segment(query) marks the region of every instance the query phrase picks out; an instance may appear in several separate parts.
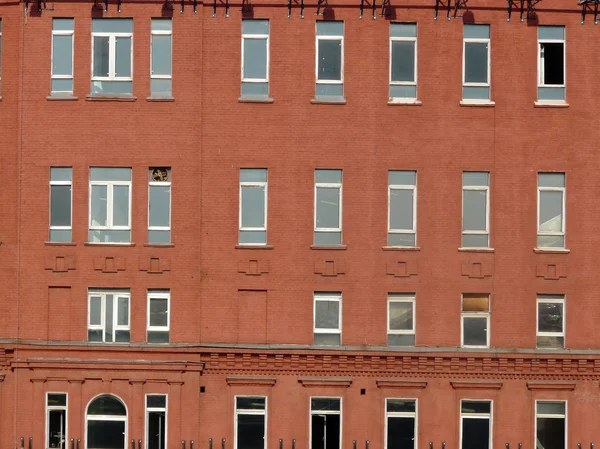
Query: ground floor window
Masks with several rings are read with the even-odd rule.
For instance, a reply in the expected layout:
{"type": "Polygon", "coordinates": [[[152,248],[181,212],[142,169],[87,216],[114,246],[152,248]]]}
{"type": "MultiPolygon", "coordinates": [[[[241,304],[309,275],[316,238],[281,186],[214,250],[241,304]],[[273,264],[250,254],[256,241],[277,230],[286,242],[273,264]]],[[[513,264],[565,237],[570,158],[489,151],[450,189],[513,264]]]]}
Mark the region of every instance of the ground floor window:
{"type": "Polygon", "coordinates": [[[165,449],[166,445],[166,440],[167,424],[166,420],[167,404],[167,395],[146,395],[146,422],[147,436],[146,434],[147,449],[165,449]]]}
{"type": "Polygon", "coordinates": [[[311,400],[311,441],[311,449],[340,449],[341,445],[341,398],[329,398],[313,397],[311,400]]]}
{"type": "Polygon", "coordinates": [[[87,437],[87,449],[126,449],[127,431],[127,412],[124,403],[114,396],[108,395],[103,395],[96,398],[89,404],[86,415],[87,437]]]}
{"type": "Polygon", "coordinates": [[[398,399],[388,398],[386,401],[386,449],[413,449],[417,447],[416,442],[416,416],[416,400],[412,399],[398,399]]]}
{"type": "Polygon", "coordinates": [[[264,449],[266,446],[266,397],[259,397],[237,396],[235,399],[236,403],[235,414],[235,445],[236,449],[264,449]]]}
{"type": "Polygon", "coordinates": [[[47,448],[54,448],[65,449],[66,444],[67,426],[67,393],[47,393],[46,416],[46,422],[47,448]]]}
{"type": "Polygon", "coordinates": [[[562,401],[536,401],[536,449],[565,449],[566,445],[566,402],[562,401]]]}

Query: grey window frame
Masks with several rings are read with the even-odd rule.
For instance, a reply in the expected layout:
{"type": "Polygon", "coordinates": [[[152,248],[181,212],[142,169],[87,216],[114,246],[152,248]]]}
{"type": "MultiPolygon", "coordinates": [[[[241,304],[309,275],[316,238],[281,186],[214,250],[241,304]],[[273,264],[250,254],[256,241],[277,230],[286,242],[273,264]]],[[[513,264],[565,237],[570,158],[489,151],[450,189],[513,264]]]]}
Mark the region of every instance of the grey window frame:
{"type": "Polygon", "coordinates": [[[50,176],[52,178],[52,169],[57,168],[69,168],[71,171],[71,181],[53,181],[50,177],[49,195],[50,196],[49,201],[50,210],[49,211],[49,241],[55,242],[70,242],[73,240],[72,235],[73,206],[73,184],[72,167],[50,167],[50,176]],[[69,186],[71,191],[70,200],[70,226],[56,226],[52,225],[52,186],[69,186]],[[61,230],[65,231],[67,230],[71,232],[71,238],[68,240],[54,240],[52,237],[52,230],[61,230]]]}
{"type": "Polygon", "coordinates": [[[416,346],[416,293],[389,293],[387,300],[387,330],[388,346],[389,344],[389,339],[390,335],[413,335],[415,339],[415,345],[408,345],[411,346],[416,346]],[[405,330],[391,329],[390,324],[391,324],[390,305],[393,303],[410,303],[412,306],[412,329],[405,330]]]}
{"type": "MultiPolygon", "coordinates": [[[[172,97],[172,77],[173,73],[172,62],[172,43],[173,34],[172,29],[173,23],[171,18],[151,18],[150,55],[150,81],[151,97],[172,97]],[[153,66],[154,50],[153,48],[155,36],[171,36],[171,46],[169,56],[171,63],[171,73],[168,75],[159,75],[153,73],[153,66]],[[152,90],[152,81],[156,79],[161,80],[168,80],[171,82],[169,91],[152,90]],[[154,25],[155,21],[170,22],[170,30],[160,30],[154,29],[154,25]]],[[[132,59],[132,65],[133,63],[133,57],[132,59]]]]}
{"type": "Polygon", "coordinates": [[[238,212],[239,216],[238,243],[241,246],[256,246],[258,245],[263,246],[267,245],[268,211],[268,169],[246,168],[241,168],[240,171],[239,194],[239,208],[238,212]],[[242,213],[243,209],[243,190],[245,187],[256,188],[264,188],[263,198],[264,204],[264,214],[263,221],[264,225],[261,227],[248,227],[243,225],[243,217],[242,213]],[[244,231],[257,231],[265,233],[265,242],[253,242],[245,243],[241,242],[240,234],[244,231]],[[264,170],[266,181],[241,181],[242,170],[264,170]]]}
{"type": "Polygon", "coordinates": [[[566,249],[566,173],[562,172],[538,172],[537,177],[538,184],[537,191],[537,237],[536,248],[540,249],[555,250],[566,249]],[[542,192],[560,192],[562,195],[562,210],[561,231],[541,231],[540,226],[541,198],[542,192]],[[544,175],[562,175],[564,186],[562,187],[544,187],[540,185],[540,178],[544,175]],[[544,246],[540,245],[540,237],[551,236],[562,237],[563,242],[563,246],[544,246]]]}
{"type": "Polygon", "coordinates": [[[264,416],[264,424],[263,449],[267,449],[268,421],[268,397],[259,395],[234,395],[234,449],[238,449],[239,445],[239,440],[238,419],[239,415],[264,416]],[[265,402],[264,409],[241,409],[237,407],[237,398],[264,398],[265,402]]]}
{"type": "Polygon", "coordinates": [[[172,217],[172,172],[170,167],[150,167],[149,170],[148,193],[148,242],[152,244],[165,244],[162,243],[151,241],[150,235],[151,231],[160,231],[169,233],[169,242],[172,241],[171,231],[172,225],[171,221],[172,217]],[[169,191],[169,218],[168,216],[169,226],[154,226],[150,224],[150,216],[151,194],[152,187],[168,187],[169,191]],[[152,180],[152,174],[155,170],[159,170],[164,168],[167,172],[167,181],[156,181],[152,180]]]}
{"type": "Polygon", "coordinates": [[[314,341],[314,337],[318,334],[339,335],[339,345],[332,345],[318,344],[318,346],[338,346],[342,344],[342,292],[314,292],[313,297],[313,343],[314,341]],[[317,320],[317,302],[338,302],[338,328],[317,328],[316,322],[317,320]]]}
{"type": "Polygon", "coordinates": [[[155,344],[160,344],[162,343],[150,342],[150,332],[160,332],[167,333],[168,338],[166,343],[170,343],[170,326],[171,306],[171,302],[170,300],[171,294],[170,290],[149,289],[147,292],[147,339],[148,343],[155,344]],[[167,309],[166,313],[167,319],[167,326],[155,326],[151,325],[151,307],[150,305],[153,299],[167,299],[167,309]]]}
{"type": "Polygon", "coordinates": [[[462,195],[462,202],[461,238],[461,248],[475,248],[490,249],[490,185],[491,177],[489,172],[485,171],[463,171],[462,176],[463,176],[462,195]],[[464,218],[465,192],[467,191],[484,191],[486,194],[486,208],[485,212],[486,218],[486,230],[464,230],[464,218]],[[464,175],[467,173],[472,173],[487,174],[487,185],[465,185],[464,180],[464,175]],[[467,235],[483,235],[487,236],[487,245],[483,247],[473,246],[468,246],[464,244],[464,237],[467,235]]]}
{"type": "Polygon", "coordinates": [[[270,91],[270,28],[271,24],[269,19],[242,19],[241,56],[241,83],[240,87],[241,91],[241,99],[257,97],[268,99],[270,91]],[[248,78],[244,77],[245,59],[245,39],[260,40],[266,40],[266,59],[265,63],[266,67],[266,74],[265,78],[248,78]],[[243,31],[243,21],[263,21],[267,22],[269,31],[267,34],[259,33],[249,33],[243,31]],[[265,96],[261,95],[253,95],[242,92],[244,83],[266,84],[267,92],[265,96]]]}
{"type": "Polygon", "coordinates": [[[387,237],[389,246],[400,247],[409,247],[407,248],[417,247],[417,186],[418,182],[417,177],[417,171],[413,170],[388,170],[388,235],[387,237]],[[413,202],[412,206],[413,222],[412,229],[393,228],[391,227],[392,205],[391,199],[393,190],[413,190],[413,202]],[[414,185],[402,184],[390,184],[389,179],[389,174],[392,172],[409,172],[414,173],[415,179],[414,185]],[[407,246],[404,245],[400,246],[390,244],[390,234],[403,234],[414,235],[415,244],[407,246]]]}
{"type": "Polygon", "coordinates": [[[69,96],[73,95],[74,87],[74,18],[63,18],[55,17],[52,21],[52,32],[51,55],[51,96],[69,96]],[[71,75],[60,75],[54,74],[54,41],[56,36],[71,36],[71,75]],[[52,85],[54,80],[71,80],[71,89],[68,91],[53,90],[52,85]],[[55,30],[54,25],[56,20],[73,20],[73,26],[71,30],[55,30]]]}
{"type": "Polygon", "coordinates": [[[88,294],[87,327],[88,331],[93,330],[102,330],[102,341],[89,341],[88,335],[88,343],[105,344],[128,344],[129,342],[116,342],[116,331],[127,331],[131,334],[131,294],[129,290],[120,289],[116,290],[88,289],[88,294]],[[112,327],[112,341],[106,341],[106,307],[107,295],[112,295],[113,306],[112,327]],[[92,297],[101,297],[101,324],[91,324],[91,301],[92,297]],[[119,298],[126,298],[128,302],[128,308],[127,325],[118,325],[118,302],[119,298]]]}
{"type": "Polygon", "coordinates": [[[538,443],[538,418],[543,418],[564,419],[564,432],[563,449],[569,448],[568,447],[568,400],[562,400],[558,399],[556,400],[535,400],[534,406],[535,408],[535,429],[533,437],[534,439],[534,446],[535,448],[539,447],[537,443],[538,443]],[[564,403],[564,413],[560,414],[547,414],[538,412],[538,405],[541,403],[564,403]]]}
{"type": "Polygon", "coordinates": [[[389,84],[390,90],[389,101],[396,103],[417,103],[418,93],[418,24],[414,22],[395,22],[390,23],[389,70],[389,84]],[[414,43],[414,54],[413,81],[392,81],[393,64],[394,60],[393,55],[393,46],[394,42],[410,42],[414,43]],[[392,27],[395,25],[415,25],[415,37],[406,37],[392,36],[392,27]],[[397,97],[392,95],[392,90],[393,86],[410,86],[415,88],[415,93],[414,97],[408,96],[397,97]]]}
{"type": "Polygon", "coordinates": [[[566,295],[560,294],[538,294],[536,297],[536,348],[540,348],[538,337],[548,337],[563,338],[563,345],[559,347],[557,346],[553,347],[543,346],[542,349],[562,349],[566,348],[566,295]],[[539,314],[540,316],[540,304],[562,304],[561,331],[559,332],[544,332],[540,331],[539,314]]]}

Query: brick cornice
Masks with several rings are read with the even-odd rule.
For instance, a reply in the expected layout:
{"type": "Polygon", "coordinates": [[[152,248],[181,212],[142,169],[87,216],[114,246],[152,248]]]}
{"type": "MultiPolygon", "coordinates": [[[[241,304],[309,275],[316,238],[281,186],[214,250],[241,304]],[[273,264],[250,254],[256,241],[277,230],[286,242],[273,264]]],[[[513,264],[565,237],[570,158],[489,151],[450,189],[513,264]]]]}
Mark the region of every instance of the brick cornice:
{"type": "Polygon", "coordinates": [[[236,385],[245,385],[243,386],[252,385],[258,385],[267,386],[271,387],[275,385],[277,379],[274,377],[252,376],[227,376],[226,379],[227,384],[231,386],[236,385]]]}
{"type": "Polygon", "coordinates": [[[527,386],[529,390],[555,390],[571,391],[575,390],[576,382],[562,381],[528,381],[527,386]]]}
{"type": "Polygon", "coordinates": [[[423,389],[427,387],[427,380],[423,379],[376,379],[376,384],[378,388],[385,388],[408,389],[423,389]]]}
{"type": "Polygon", "coordinates": [[[303,387],[339,387],[348,388],[352,383],[352,378],[299,378],[298,382],[302,384],[303,387]]]}
{"type": "Polygon", "coordinates": [[[478,389],[493,390],[497,390],[501,389],[503,385],[503,381],[473,380],[450,380],[450,385],[455,389],[478,389]]]}

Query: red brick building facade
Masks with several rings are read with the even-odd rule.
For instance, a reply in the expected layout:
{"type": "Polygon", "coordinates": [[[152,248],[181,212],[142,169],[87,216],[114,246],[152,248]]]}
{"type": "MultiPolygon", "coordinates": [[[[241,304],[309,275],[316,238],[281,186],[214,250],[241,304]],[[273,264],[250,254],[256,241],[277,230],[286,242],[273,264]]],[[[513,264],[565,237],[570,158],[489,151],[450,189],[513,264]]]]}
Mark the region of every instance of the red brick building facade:
{"type": "Polygon", "coordinates": [[[596,118],[599,27],[594,26],[594,1],[552,0],[392,1],[383,5],[356,0],[239,2],[81,1],[1,3],[1,107],[3,172],[0,276],[5,290],[0,320],[0,448],[130,449],[276,449],[403,448],[570,448],[600,440],[600,336],[596,332],[600,283],[595,264],[600,217],[596,118]]]}

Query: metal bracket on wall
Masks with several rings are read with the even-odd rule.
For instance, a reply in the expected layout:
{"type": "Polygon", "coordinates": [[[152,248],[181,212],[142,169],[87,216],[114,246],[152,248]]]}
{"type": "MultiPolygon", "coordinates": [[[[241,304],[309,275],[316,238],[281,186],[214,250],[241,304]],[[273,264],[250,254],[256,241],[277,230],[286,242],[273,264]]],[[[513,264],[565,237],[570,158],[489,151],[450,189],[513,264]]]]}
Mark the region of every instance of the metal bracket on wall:
{"type": "MultiPolygon", "coordinates": [[[[372,17],[374,21],[376,18],[376,8],[377,8],[376,4],[376,0],[371,0],[372,2],[371,6],[372,8],[372,17]]],[[[362,19],[363,17],[364,4],[366,0],[360,0],[360,13],[359,18],[362,19]]]]}
{"type": "Polygon", "coordinates": [[[381,12],[380,16],[383,17],[387,17],[391,16],[391,1],[389,0],[383,0],[382,3],[381,12]]]}
{"type": "MultiPolygon", "coordinates": [[[[212,17],[215,18],[216,16],[217,4],[217,0],[213,0],[213,13],[212,17]]],[[[228,18],[229,16],[229,0],[225,0],[226,17],[228,18]]],[[[223,1],[222,0],[218,0],[221,2],[219,3],[223,3],[223,1]]]]}
{"type": "Polygon", "coordinates": [[[252,5],[251,0],[242,0],[241,11],[243,13],[250,13],[252,10],[252,5]]]}
{"type": "Polygon", "coordinates": [[[523,22],[526,15],[527,20],[534,20],[537,16],[536,12],[535,7],[541,0],[507,0],[508,4],[508,12],[507,21],[510,21],[513,7],[520,9],[520,21],[523,22]]]}
{"type": "Polygon", "coordinates": [[[327,0],[318,0],[317,6],[317,10],[315,14],[315,15],[319,16],[319,15],[323,16],[324,15],[327,8],[327,0]],[[322,12],[321,10],[322,8],[322,12]]]}
{"type": "MultiPolygon", "coordinates": [[[[300,18],[304,18],[304,0],[294,0],[295,3],[300,5],[300,18]]],[[[291,18],[291,13],[293,0],[288,0],[288,18],[291,18]]]]}
{"type": "Polygon", "coordinates": [[[458,11],[462,9],[466,9],[468,0],[454,0],[454,7],[453,4],[453,0],[435,0],[434,15],[434,20],[438,20],[438,14],[440,6],[446,8],[447,14],[447,20],[450,20],[452,18],[461,18],[463,15],[458,15],[458,11]]]}
{"type": "Polygon", "coordinates": [[[578,4],[582,6],[582,16],[581,23],[584,24],[585,22],[585,17],[588,10],[594,13],[594,24],[598,24],[598,12],[599,8],[600,0],[578,0],[578,4]]]}

